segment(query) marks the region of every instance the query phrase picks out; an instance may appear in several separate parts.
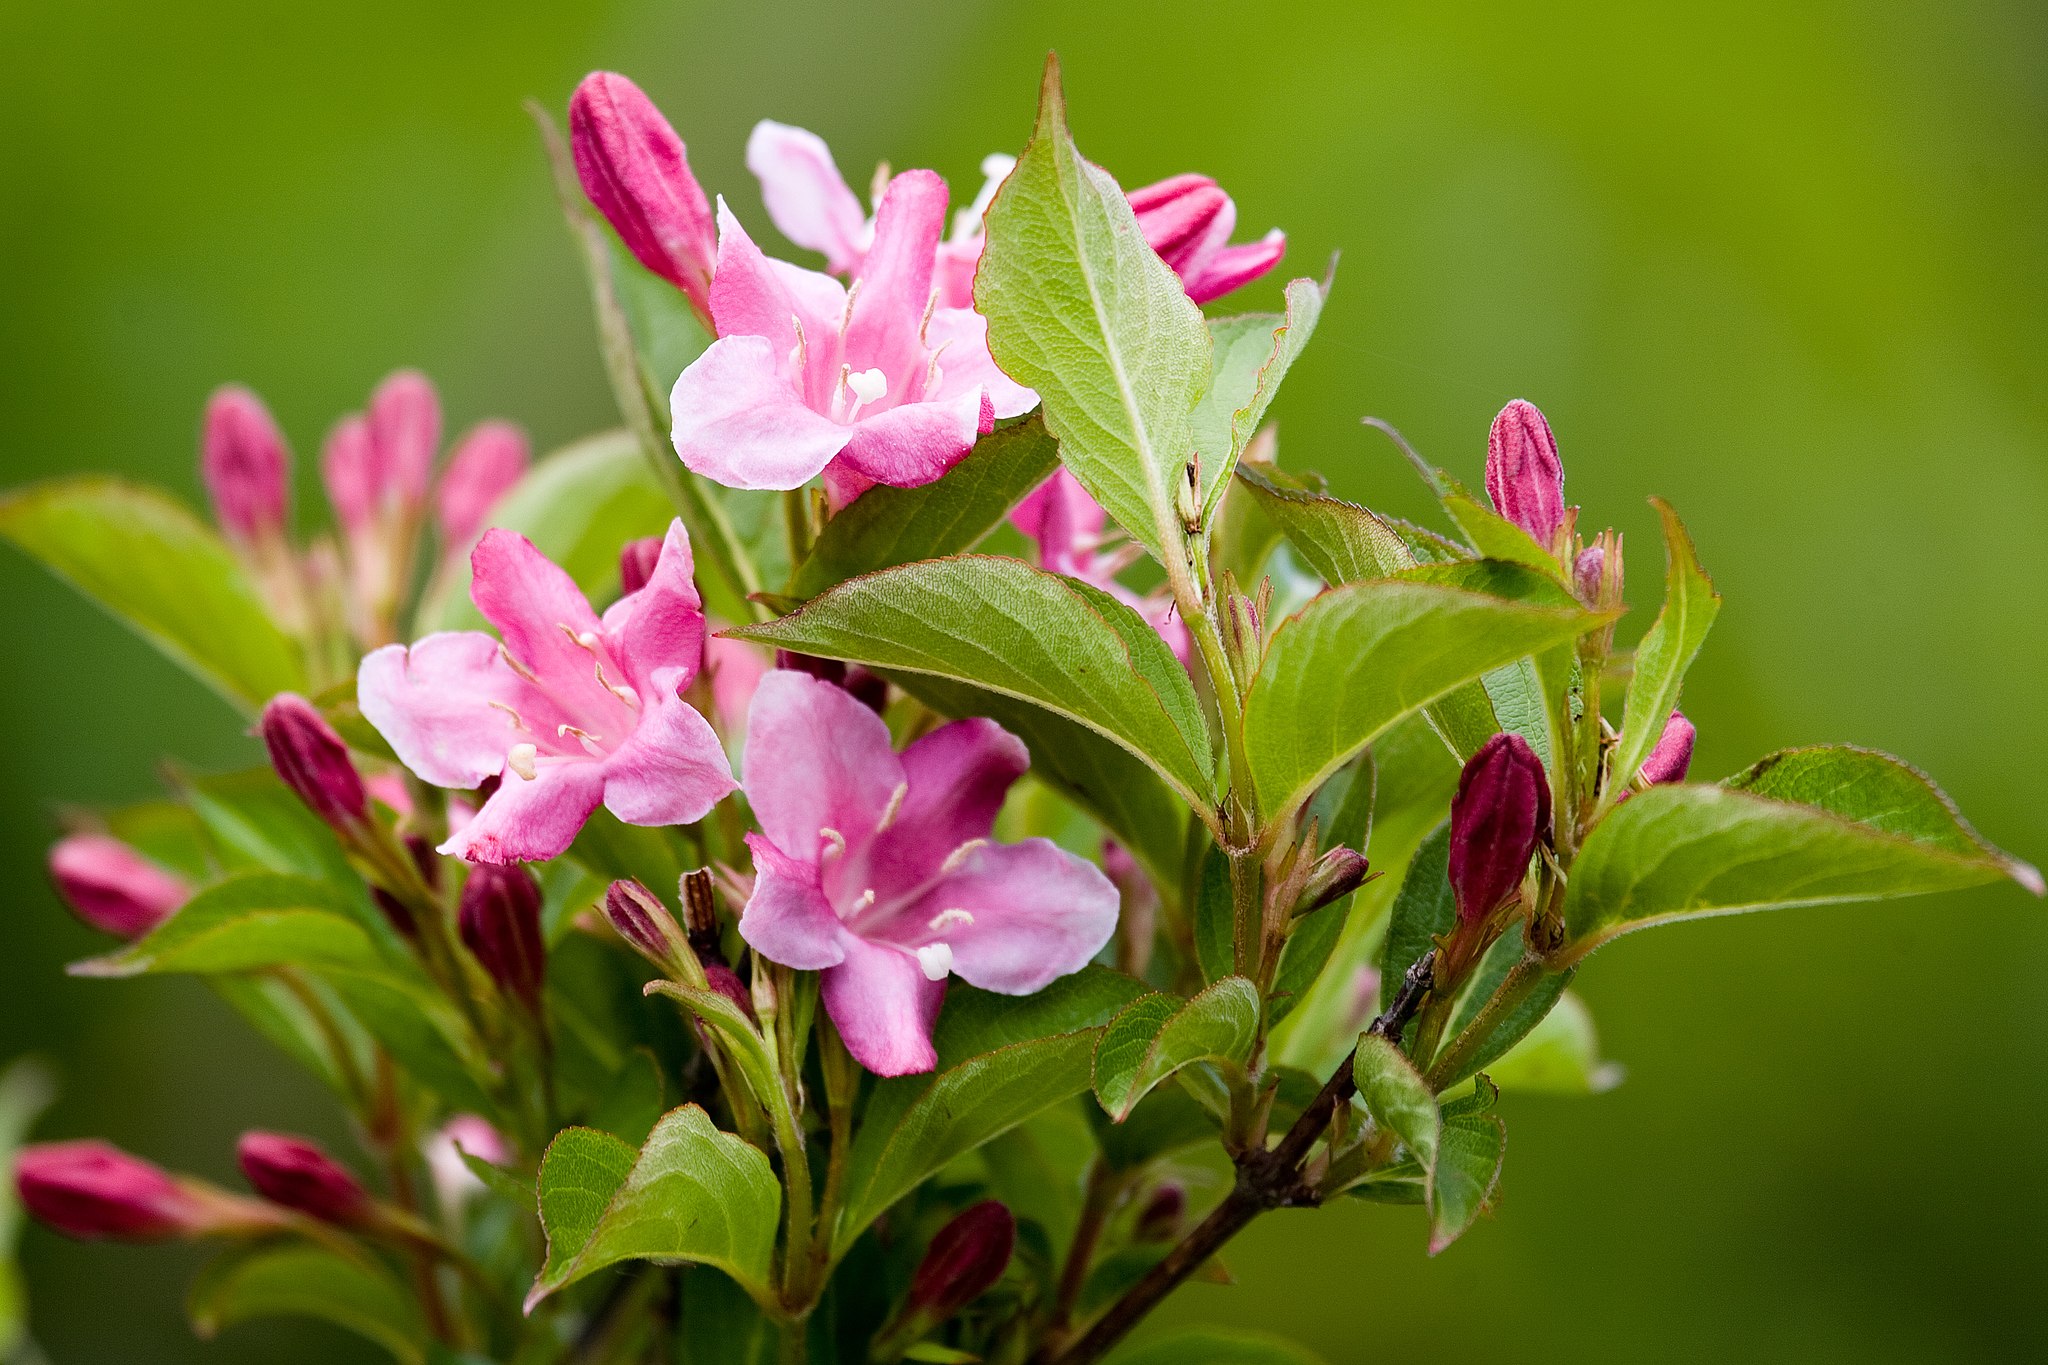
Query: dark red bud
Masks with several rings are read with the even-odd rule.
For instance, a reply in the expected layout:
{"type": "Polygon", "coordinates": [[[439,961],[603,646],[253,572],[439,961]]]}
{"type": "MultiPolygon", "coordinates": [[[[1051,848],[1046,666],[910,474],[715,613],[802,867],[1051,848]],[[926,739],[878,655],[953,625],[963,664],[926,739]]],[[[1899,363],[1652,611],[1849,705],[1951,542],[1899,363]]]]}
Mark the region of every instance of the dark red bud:
{"type": "Polygon", "coordinates": [[[1165,1242],[1179,1240],[1188,1199],[1186,1189],[1180,1182],[1168,1180],[1157,1187],[1138,1214],[1133,1233],[1135,1240],[1142,1242],[1165,1242]]]}
{"type": "Polygon", "coordinates": [[[664,543],[662,537],[652,536],[627,542],[620,550],[620,574],[622,593],[629,594],[639,591],[650,581],[657,566],[664,543]]]}
{"type": "Polygon", "coordinates": [[[1485,483],[1496,512],[1526,531],[1540,544],[1549,547],[1565,517],[1563,486],[1564,474],[1553,434],[1541,412],[1527,401],[1518,399],[1509,403],[1497,416],[1489,433],[1485,483]]]}
{"type": "Polygon", "coordinates": [[[1015,1242],[1016,1224],[1009,1210],[999,1201],[986,1200],[961,1212],[935,1235],[913,1278],[905,1311],[925,1315],[934,1322],[944,1321],[998,1282],[1009,1262],[1015,1242]]]}
{"type": "Polygon", "coordinates": [[[1520,735],[1501,733],[1490,738],[1464,766],[1451,807],[1449,876],[1461,921],[1469,923],[1484,919],[1518,892],[1538,842],[1550,819],[1550,793],[1542,762],[1520,735]]]}
{"type": "Polygon", "coordinates": [[[463,942],[499,988],[531,1010],[538,1011],[545,974],[546,953],[540,918],[542,895],[537,881],[522,866],[482,864],[472,868],[462,890],[457,925],[463,942]]]}
{"type": "Polygon", "coordinates": [[[359,1223],[370,1211],[372,1201],[367,1191],[351,1173],[316,1144],[306,1139],[283,1134],[254,1131],[243,1134],[237,1145],[238,1162],[251,1185],[264,1199],[326,1222],[345,1225],[359,1223]]]}
{"type": "Polygon", "coordinates": [[[85,1140],[31,1145],[21,1150],[16,1161],[16,1185],[22,1204],[33,1216],[58,1231],[75,1238],[150,1241],[199,1235],[222,1225],[210,1203],[157,1166],[98,1140],[85,1140]]]}
{"type": "Polygon", "coordinates": [[[657,896],[637,881],[622,878],[607,887],[604,903],[606,917],[626,943],[664,973],[673,973],[688,947],[685,935],[668,909],[657,896]]]}
{"type": "Polygon", "coordinates": [[[703,967],[709,988],[728,998],[751,1020],[757,1019],[749,990],[732,969],[721,962],[706,962],[703,967]]]}
{"type": "Polygon", "coordinates": [[[1369,862],[1363,853],[1340,845],[1329,850],[1316,861],[1296,902],[1293,912],[1295,916],[1306,915],[1352,893],[1366,880],[1369,874],[1369,862]]]}
{"type": "Polygon", "coordinates": [[[287,692],[272,699],[263,710],[259,727],[272,763],[282,780],[315,814],[339,831],[359,826],[368,820],[369,799],[363,780],[350,759],[345,744],[316,708],[302,697],[287,692]]]}
{"type": "Polygon", "coordinates": [[[128,939],[142,936],[171,916],[189,897],[192,889],[180,878],[150,862],[123,842],[106,835],[84,834],[63,838],[50,851],[48,866],[54,886],[79,917],[96,928],[128,939]]]}

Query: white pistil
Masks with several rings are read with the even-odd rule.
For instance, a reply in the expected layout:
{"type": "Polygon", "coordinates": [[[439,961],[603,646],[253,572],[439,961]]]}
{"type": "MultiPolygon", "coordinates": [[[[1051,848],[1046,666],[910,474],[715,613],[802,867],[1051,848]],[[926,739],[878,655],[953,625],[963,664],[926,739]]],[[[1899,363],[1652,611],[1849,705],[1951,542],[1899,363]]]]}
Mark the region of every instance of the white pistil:
{"type": "Polygon", "coordinates": [[[886,831],[898,816],[907,796],[908,786],[907,781],[898,783],[892,792],[889,801],[876,826],[876,834],[886,831]]]}
{"type": "Polygon", "coordinates": [[[842,857],[847,850],[847,842],[842,833],[831,827],[821,827],[819,834],[825,845],[819,856],[821,861],[827,857],[842,857]]]}
{"type": "Polygon", "coordinates": [[[944,933],[956,927],[966,927],[974,925],[974,917],[971,912],[960,908],[948,908],[933,916],[928,922],[928,928],[935,933],[944,933]]]}
{"type": "Polygon", "coordinates": [[[989,844],[989,839],[978,838],[966,841],[950,853],[941,865],[939,875],[944,876],[958,871],[975,851],[989,844]]]}
{"type": "Polygon", "coordinates": [[[879,368],[872,368],[859,372],[852,372],[849,366],[842,366],[842,384],[854,395],[854,401],[848,411],[845,420],[851,422],[855,420],[863,406],[880,401],[887,393],[887,377],[879,368]]]}
{"type": "Polygon", "coordinates": [[[532,781],[537,778],[537,749],[533,743],[522,743],[512,747],[507,753],[507,766],[523,780],[532,781]]]}
{"type": "Polygon", "coordinates": [[[926,979],[935,982],[943,981],[951,971],[953,963],[953,952],[949,944],[942,942],[935,942],[915,949],[915,954],[926,979]]]}

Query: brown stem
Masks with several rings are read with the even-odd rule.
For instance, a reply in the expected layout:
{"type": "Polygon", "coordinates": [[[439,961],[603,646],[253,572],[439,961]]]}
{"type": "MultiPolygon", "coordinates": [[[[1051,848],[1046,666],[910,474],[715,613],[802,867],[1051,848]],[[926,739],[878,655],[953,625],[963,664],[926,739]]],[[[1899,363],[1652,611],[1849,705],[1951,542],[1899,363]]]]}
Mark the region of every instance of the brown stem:
{"type": "MultiPolygon", "coordinates": [[[[409,1143],[401,1104],[397,1092],[395,1070],[387,1052],[377,1050],[377,1112],[371,1124],[386,1171],[392,1203],[415,1219],[419,1219],[420,1205],[408,1165],[409,1143]]],[[[430,1331],[437,1340],[459,1347],[463,1345],[437,1274],[437,1255],[428,1245],[413,1244],[409,1258],[417,1295],[430,1331]]]]}
{"type": "Polygon", "coordinates": [[[1108,1216],[1122,1190],[1122,1183],[1105,1162],[1098,1157],[1090,1171],[1084,1202],[1061,1274],[1042,1356],[1049,1359],[1054,1355],[1067,1336],[1075,1306],[1085,1285],[1108,1216]]]}

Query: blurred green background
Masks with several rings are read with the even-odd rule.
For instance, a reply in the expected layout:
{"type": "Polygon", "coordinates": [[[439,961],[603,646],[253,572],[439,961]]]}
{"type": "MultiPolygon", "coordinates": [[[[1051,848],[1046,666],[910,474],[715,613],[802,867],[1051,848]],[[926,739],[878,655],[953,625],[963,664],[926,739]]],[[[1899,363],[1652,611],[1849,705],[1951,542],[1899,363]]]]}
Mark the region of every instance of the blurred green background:
{"type": "MultiPolygon", "coordinates": [[[[1431,457],[1476,480],[1491,413],[1521,394],[1551,415],[1585,516],[1631,537],[1636,605],[1652,609],[1660,567],[1648,493],[1681,508],[1728,603],[1686,695],[1707,777],[1785,744],[1852,739],[1904,754],[1933,772],[1994,841],[2045,858],[2048,397],[2048,12],[2036,3],[1305,3],[641,4],[4,4],[0,9],[0,440],[9,482],[95,468],[168,483],[190,497],[199,405],[216,382],[246,380],[270,399],[301,453],[388,368],[418,363],[442,385],[452,425],[503,413],[549,446],[611,422],[580,280],[520,100],[560,107],[583,71],[608,65],[640,79],[683,131],[702,179],[767,232],[740,150],[754,120],[770,116],[824,132],[856,185],[877,159],[939,168],[964,200],[982,154],[1022,142],[1044,50],[1061,50],[1080,145],[1129,184],[1200,168],[1236,194],[1243,235],[1284,225],[1299,274],[1344,254],[1323,328],[1278,402],[1283,463],[1324,468],[1341,492],[1414,516],[1422,496],[1362,413],[1392,419],[1431,457]]],[[[1345,1361],[2004,1361],[2047,1354],[2041,1077],[2048,1068],[2048,916],[2011,887],[1937,900],[1721,921],[1626,938],[1580,977],[1628,1083],[1597,1100],[1515,1099],[1501,1216],[1432,1262],[1415,1211],[1355,1206],[1269,1217],[1230,1251],[1236,1287],[1190,1287],[1160,1317],[1277,1327],[1345,1361]]],[[[60,965],[98,946],[46,891],[40,865],[57,805],[150,795],[159,754],[217,767],[254,761],[255,748],[214,698],[16,554],[0,553],[0,669],[13,718],[0,753],[0,847],[11,904],[0,957],[0,1054],[44,1053],[63,1079],[43,1136],[104,1135],[165,1162],[226,1178],[242,1126],[336,1132],[322,1097],[191,981],[75,982],[60,965]]],[[[25,1250],[39,1338],[55,1362],[358,1360],[370,1349],[318,1327],[252,1325],[202,1347],[178,1317],[187,1250],[79,1246],[32,1229],[25,1250]]],[[[1240,297],[1277,303],[1275,279],[1240,297]]]]}

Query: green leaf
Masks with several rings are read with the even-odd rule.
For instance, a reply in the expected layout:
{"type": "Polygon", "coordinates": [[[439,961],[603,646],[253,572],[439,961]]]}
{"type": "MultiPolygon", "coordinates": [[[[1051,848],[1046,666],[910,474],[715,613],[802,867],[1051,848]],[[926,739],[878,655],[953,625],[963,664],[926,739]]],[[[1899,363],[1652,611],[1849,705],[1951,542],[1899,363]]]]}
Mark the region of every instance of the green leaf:
{"type": "Polygon", "coordinates": [[[951,555],[971,548],[1002,522],[1008,511],[1059,467],[1058,448],[1037,415],[1022,423],[995,431],[980,440],[969,455],[937,481],[915,488],[874,487],[828,521],[811,552],[792,577],[789,595],[805,600],[850,578],[889,567],[951,555]]]}
{"type": "Polygon", "coordinates": [[[1824,746],[1777,753],[1723,785],[1657,785],[1620,804],[1592,831],[1573,866],[1564,908],[1572,961],[1622,933],[1675,920],[1780,907],[1886,898],[1955,889],[2008,878],[2040,895],[2040,873],[1983,841],[1930,779],[1888,755],[1845,746],[1824,746]]]}
{"type": "Polygon", "coordinates": [[[1360,1039],[1353,1060],[1353,1072],[1360,1097],[1377,1126],[1396,1135],[1425,1172],[1433,1171],[1437,1164],[1442,1125],[1436,1099],[1420,1073],[1392,1041],[1370,1032],[1360,1039]]]}
{"type": "Polygon", "coordinates": [[[1108,1357],[1111,1365],[1325,1365],[1323,1357],[1304,1347],[1269,1334],[1211,1327],[1182,1328],[1138,1345],[1125,1347],[1108,1357]]]}
{"type": "Polygon", "coordinates": [[[1577,995],[1566,991],[1539,1024],[1500,1057],[1482,1065],[1489,1078],[1505,1091],[1570,1095],[1598,1094],[1614,1088],[1623,1079],[1624,1069],[1617,1063],[1602,1061],[1591,1012],[1577,995]]]}
{"type": "Polygon", "coordinates": [[[1227,487],[1233,469],[1268,408],[1286,374],[1311,337],[1325,299],[1324,290],[1310,279],[1297,279],[1286,285],[1284,314],[1249,314],[1207,320],[1213,348],[1211,384],[1193,411],[1194,444],[1201,461],[1200,500],[1206,524],[1227,487]]]}
{"type": "Polygon", "coordinates": [[[1456,920],[1456,903],[1448,878],[1449,824],[1445,820],[1428,834],[1414,852],[1392,906],[1379,960],[1381,1004],[1390,1001],[1407,969],[1432,947],[1435,938],[1449,932],[1456,920]]]}
{"type": "Polygon", "coordinates": [[[1039,392],[1048,428],[1060,443],[1062,460],[1113,518],[1169,566],[1185,566],[1185,531],[1177,503],[1195,447],[1191,413],[1209,385],[1211,342],[1204,320],[1172,271],[1147,244],[1124,195],[1108,173],[1082,159],[1069,136],[1056,58],[1048,58],[1034,135],[986,214],[986,245],[975,283],[976,307],[987,319],[990,352],[1006,374],[1039,392]]]}
{"type": "Polygon", "coordinates": [[[1268,1003],[1269,1027],[1286,1018],[1305,997],[1329,962],[1345,928],[1352,901],[1352,897],[1346,896],[1309,914],[1296,922],[1284,944],[1268,1003]]]}
{"type": "Polygon", "coordinates": [[[1234,923],[1235,907],[1227,856],[1215,843],[1208,843],[1202,860],[1193,907],[1193,936],[1197,962],[1205,982],[1216,982],[1230,975],[1234,968],[1234,923]]]}
{"type": "Polygon", "coordinates": [[[1635,651],[1633,671],[1628,686],[1621,734],[1610,759],[1609,802],[1625,791],[1654,747],[1678,701],[1684,676],[1719,611],[1720,600],[1699,564],[1690,537],[1669,504],[1652,499],[1662,519],[1668,558],[1666,596],[1662,611],[1635,651]]]}
{"type": "MultiPolygon", "coordinates": [[[[1526,992],[1492,1022],[1484,1036],[1455,1071],[1444,1078],[1440,1090],[1447,1090],[1484,1070],[1538,1027],[1564,994],[1576,971],[1569,967],[1561,972],[1545,971],[1527,986],[1526,992]]],[[[1463,1005],[1476,1018],[1498,981],[1476,983],[1463,1005]]],[[[1506,941],[1502,956],[1512,963],[1520,960],[1526,949],[1512,938],[1506,941]]],[[[1460,1027],[1471,1019],[1460,1019],[1460,1027]]]]}
{"type": "Polygon", "coordinates": [[[1417,560],[1388,523],[1364,507],[1303,487],[1283,486],[1274,468],[1243,464],[1236,469],[1239,484],[1288,539],[1305,564],[1332,586],[1384,578],[1416,565],[1417,560]]]}
{"type": "Polygon", "coordinates": [[[298,648],[271,619],[238,561],[222,539],[179,504],[158,491],[97,475],[44,482],[0,498],[0,534],[126,624],[241,710],[251,715],[276,693],[305,690],[306,676],[298,648]]]}
{"type": "Polygon", "coordinates": [[[1427,1200],[1431,1218],[1430,1256],[1438,1255],[1469,1228],[1497,1192],[1505,1147],[1505,1127],[1497,1115],[1486,1113],[1446,1115],[1442,1123],[1437,1164],[1427,1179],[1427,1200]]]}
{"type": "MultiPolygon", "coordinates": [[[[1599,618],[1577,609],[1537,606],[1417,577],[1444,573],[1442,568],[1422,568],[1388,580],[1350,585],[1326,592],[1277,629],[1244,706],[1245,745],[1261,812],[1275,820],[1296,809],[1325,779],[1403,716],[1493,668],[1573,638],[1599,618]]],[[[1529,572],[1497,566],[1505,582],[1529,572]]]]}
{"type": "MultiPolygon", "coordinates": [[[[601,603],[619,594],[619,549],[631,539],[663,534],[674,514],[631,432],[611,431],[590,436],[543,457],[493,508],[486,525],[518,532],[569,574],[588,598],[601,603]]],[[[445,630],[482,630],[488,627],[469,599],[470,567],[466,552],[448,556],[424,597],[415,617],[416,634],[445,630]]]]}
{"type": "Polygon", "coordinates": [[[1227,976],[1187,1001],[1163,993],[1142,997],[1114,1019],[1103,1032],[1094,1054],[1094,1090],[1100,1104],[1113,1119],[1121,1122],[1152,1089],[1182,1067],[1201,1060],[1241,1067],[1256,1040],[1261,1009],[1257,987],[1244,977],[1227,976]]]}
{"type": "Polygon", "coordinates": [[[537,1190],[548,1243],[547,1261],[525,1301],[528,1312],[545,1296],[603,1267],[627,1259],[710,1264],[728,1273],[763,1304],[769,1296],[768,1276],[780,1216],[781,1190],[765,1155],[734,1135],[719,1132],[701,1108],[689,1104],[664,1115],[637,1156],[623,1141],[592,1129],[572,1128],[558,1134],[543,1157],[537,1190]]]}
{"type": "Polygon", "coordinates": [[[217,775],[175,778],[177,787],[209,838],[221,863],[232,869],[261,869],[351,887],[360,881],[331,829],[306,807],[268,767],[217,775]]]}
{"type": "Polygon", "coordinates": [[[1100,590],[1004,557],[966,555],[890,568],[844,583],[774,622],[726,633],[803,653],[954,679],[1037,704],[1114,740],[1151,765],[1194,807],[1209,808],[1213,765],[1205,720],[1188,675],[1158,635],[1138,614],[1100,590]]]}
{"type": "Polygon", "coordinates": [[[1523,528],[1501,516],[1453,480],[1441,501],[1446,511],[1475,547],[1480,557],[1518,564],[1536,570],[1569,591],[1572,585],[1564,576],[1557,559],[1523,528]]]}
{"type": "Polygon", "coordinates": [[[71,965],[71,975],[95,977],[128,977],[154,973],[212,974],[287,965],[373,967],[384,961],[355,917],[349,898],[338,887],[304,878],[253,872],[203,889],[173,916],[139,940],[113,952],[71,965]]]}
{"type": "Polygon", "coordinates": [[[647,983],[646,990],[675,1000],[699,1020],[720,1035],[758,1101],[767,1105],[780,1083],[775,1063],[768,1050],[766,1042],[743,1010],[723,993],[712,990],[701,990],[671,980],[658,980],[647,983]]]}
{"type": "MultiPolygon", "coordinates": [[[[35,1122],[55,1097],[55,1083],[49,1067],[38,1058],[26,1057],[14,1059],[0,1073],[0,1169],[14,1170],[17,1152],[35,1122]]],[[[21,1207],[12,1181],[0,1188],[0,1359],[13,1361],[27,1331],[26,1294],[15,1254],[21,1226],[21,1207]]]]}
{"type": "Polygon", "coordinates": [[[346,1256],[325,1247],[295,1243],[263,1242],[226,1251],[203,1270],[188,1294],[188,1311],[195,1333],[209,1340],[223,1328],[260,1317],[303,1316],[326,1320],[377,1343],[404,1365],[423,1365],[431,1338],[412,1295],[387,1269],[367,1256],[346,1256]]]}

